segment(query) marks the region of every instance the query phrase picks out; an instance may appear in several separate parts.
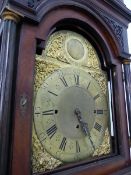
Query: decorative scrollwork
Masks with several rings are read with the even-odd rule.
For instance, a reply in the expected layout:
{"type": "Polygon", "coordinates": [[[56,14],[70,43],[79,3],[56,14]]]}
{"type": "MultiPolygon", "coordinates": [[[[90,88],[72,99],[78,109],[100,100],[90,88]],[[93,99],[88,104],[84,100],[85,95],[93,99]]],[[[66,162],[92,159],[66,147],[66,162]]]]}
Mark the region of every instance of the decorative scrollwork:
{"type": "Polygon", "coordinates": [[[33,8],[37,5],[40,0],[28,0],[28,2],[27,2],[29,7],[32,8],[33,8]]]}
{"type": "Polygon", "coordinates": [[[117,38],[119,43],[120,44],[122,49],[124,50],[124,46],[123,35],[123,27],[121,26],[115,21],[106,16],[102,15],[103,16],[105,21],[110,27],[113,31],[117,38]]]}

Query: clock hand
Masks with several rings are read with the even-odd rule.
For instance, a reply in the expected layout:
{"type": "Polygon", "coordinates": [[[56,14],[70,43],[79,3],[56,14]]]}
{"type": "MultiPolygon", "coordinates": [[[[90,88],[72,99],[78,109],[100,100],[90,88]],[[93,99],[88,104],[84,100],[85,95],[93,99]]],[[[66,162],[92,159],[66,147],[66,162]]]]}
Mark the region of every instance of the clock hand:
{"type": "Polygon", "coordinates": [[[85,122],[82,117],[81,114],[80,110],[77,108],[76,108],[74,112],[77,117],[78,120],[81,126],[82,130],[86,137],[87,135],[93,148],[95,151],[95,147],[91,138],[90,131],[89,133],[88,123],[85,122]]]}

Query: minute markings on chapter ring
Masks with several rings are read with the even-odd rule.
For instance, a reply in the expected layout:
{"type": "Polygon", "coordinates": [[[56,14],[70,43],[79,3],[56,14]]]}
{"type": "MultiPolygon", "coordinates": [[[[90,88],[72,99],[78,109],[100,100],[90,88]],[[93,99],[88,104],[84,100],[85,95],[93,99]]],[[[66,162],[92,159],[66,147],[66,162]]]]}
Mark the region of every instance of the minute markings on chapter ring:
{"type": "Polygon", "coordinates": [[[49,93],[55,96],[59,96],[57,94],[51,91],[48,91],[49,93]]]}
{"type": "Polygon", "coordinates": [[[87,87],[87,91],[89,87],[91,83],[91,82],[89,82],[87,87]]]}
{"type": "Polygon", "coordinates": [[[98,93],[95,97],[94,95],[94,100],[98,99],[100,96],[98,93]]]}
{"type": "Polygon", "coordinates": [[[39,134],[40,140],[41,142],[45,140],[47,138],[45,134],[43,132],[39,134]]]}

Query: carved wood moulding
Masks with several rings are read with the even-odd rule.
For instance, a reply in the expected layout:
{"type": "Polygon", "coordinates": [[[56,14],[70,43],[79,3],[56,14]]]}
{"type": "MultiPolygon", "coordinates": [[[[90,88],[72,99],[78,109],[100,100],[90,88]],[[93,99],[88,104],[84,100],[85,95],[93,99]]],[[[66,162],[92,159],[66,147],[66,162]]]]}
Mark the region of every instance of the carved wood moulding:
{"type": "Polygon", "coordinates": [[[94,0],[65,0],[67,1],[61,0],[57,1],[57,0],[24,0],[6,0],[11,8],[13,8],[17,9],[17,7],[25,14],[23,15],[27,15],[28,18],[30,15],[31,10],[34,11],[35,15],[39,17],[38,15],[40,15],[39,12],[40,12],[42,8],[46,7],[46,5],[52,7],[53,4],[57,5],[61,4],[66,5],[71,4],[75,6],[81,6],[81,4],[86,7],[88,6],[90,7],[91,5],[94,9],[98,9],[98,4],[104,11],[103,6],[103,4],[106,4],[110,8],[115,9],[116,12],[120,14],[126,18],[131,21],[131,14],[129,10],[130,9],[127,9],[123,2],[120,1],[122,0],[107,1],[109,0],[99,0],[99,3],[94,0]],[[96,4],[95,6],[92,4],[96,4]]]}
{"type": "Polygon", "coordinates": [[[37,4],[41,1],[39,0],[27,0],[27,2],[28,6],[32,8],[36,6],[37,6],[37,4]]]}
{"type": "Polygon", "coordinates": [[[109,17],[102,15],[102,17],[106,23],[113,32],[117,39],[122,49],[123,50],[124,50],[124,46],[123,35],[123,29],[124,27],[117,22],[112,19],[109,17]]]}
{"type": "Polygon", "coordinates": [[[1,14],[3,10],[7,3],[7,0],[1,0],[0,3],[0,14],[1,14]]]}
{"type": "Polygon", "coordinates": [[[62,8],[62,7],[66,7],[78,9],[84,13],[84,11],[88,12],[93,15],[94,15],[95,18],[101,17],[105,23],[107,27],[114,35],[114,36],[118,42],[119,46],[122,50],[123,52],[127,52],[125,51],[124,50],[125,46],[124,45],[124,31],[127,26],[127,21],[131,21],[131,13],[128,12],[130,12],[126,7],[123,2],[119,0],[115,1],[99,0],[102,2],[98,3],[97,1],[93,0],[88,0],[90,1],[84,0],[58,0],[60,1],[54,0],[7,0],[9,1],[7,7],[8,7],[14,11],[14,10],[22,14],[24,17],[36,22],[40,22],[44,15],[50,11],[56,9],[58,6],[62,8]],[[125,24],[121,22],[124,20],[120,21],[121,17],[126,19],[126,20],[125,24]],[[116,11],[114,12],[110,15],[109,10],[110,12],[110,8],[111,8],[116,11]],[[114,13],[118,14],[117,16],[115,15],[114,17],[114,13]]]}
{"type": "MultiPolygon", "coordinates": [[[[23,7],[35,9],[40,2],[44,2],[41,0],[10,0],[10,3],[16,4],[22,7],[23,5],[23,7]]],[[[45,1],[47,0],[43,0],[45,1]]]]}

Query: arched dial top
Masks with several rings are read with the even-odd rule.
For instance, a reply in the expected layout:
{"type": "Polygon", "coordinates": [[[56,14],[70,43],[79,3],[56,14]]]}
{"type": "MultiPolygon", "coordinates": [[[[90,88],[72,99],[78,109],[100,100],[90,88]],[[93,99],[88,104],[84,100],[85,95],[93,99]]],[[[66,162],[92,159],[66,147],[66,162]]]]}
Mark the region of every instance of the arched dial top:
{"type": "Polygon", "coordinates": [[[54,157],[64,162],[72,162],[85,159],[92,155],[102,142],[107,125],[108,114],[107,107],[107,103],[106,98],[101,89],[97,81],[92,77],[90,73],[82,69],[75,68],[69,67],[62,68],[48,76],[39,89],[37,93],[35,101],[34,120],[36,132],[39,139],[44,148],[54,157]]]}

